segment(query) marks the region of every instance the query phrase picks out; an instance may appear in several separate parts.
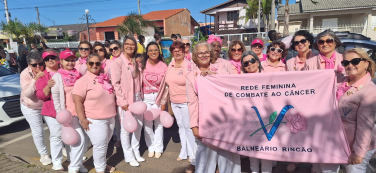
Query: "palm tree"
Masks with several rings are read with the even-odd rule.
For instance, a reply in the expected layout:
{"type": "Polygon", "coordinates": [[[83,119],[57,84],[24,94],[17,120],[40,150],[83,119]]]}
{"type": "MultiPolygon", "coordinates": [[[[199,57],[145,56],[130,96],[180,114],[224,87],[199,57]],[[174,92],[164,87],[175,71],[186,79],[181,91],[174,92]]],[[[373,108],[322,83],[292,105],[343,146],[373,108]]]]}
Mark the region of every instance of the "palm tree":
{"type": "MultiPolygon", "coordinates": [[[[284,27],[283,34],[284,36],[288,36],[289,34],[289,8],[288,3],[289,5],[289,0],[286,0],[285,10],[284,15],[284,27]]],[[[310,3],[317,4],[318,2],[313,0],[309,0],[312,2],[310,3]]]]}
{"type": "Polygon", "coordinates": [[[49,29],[45,26],[41,24],[39,24],[35,22],[30,22],[32,23],[29,23],[27,27],[28,27],[29,34],[35,38],[33,39],[37,39],[38,38],[44,41],[45,42],[47,42],[43,36],[42,35],[43,32],[47,32],[48,30],[49,29]]]}
{"type": "Polygon", "coordinates": [[[158,30],[155,25],[154,22],[146,20],[140,15],[135,12],[130,12],[125,18],[123,22],[117,28],[117,32],[122,36],[129,35],[127,34],[135,35],[133,34],[142,35],[146,33],[144,30],[144,29],[148,27],[152,27],[158,30]]]}
{"type": "Polygon", "coordinates": [[[24,33],[25,29],[25,26],[22,24],[23,23],[16,18],[14,19],[16,20],[9,20],[9,22],[8,23],[3,21],[0,24],[0,28],[5,34],[9,36],[9,38],[15,36],[19,42],[19,40],[20,36],[24,33]]]}
{"type": "Polygon", "coordinates": [[[253,24],[254,27],[255,25],[255,19],[257,18],[258,10],[258,0],[246,0],[246,1],[248,5],[249,6],[245,6],[242,8],[246,10],[246,15],[244,16],[240,16],[238,19],[238,21],[244,19],[245,19],[245,24],[251,19],[252,24],[253,24]]]}

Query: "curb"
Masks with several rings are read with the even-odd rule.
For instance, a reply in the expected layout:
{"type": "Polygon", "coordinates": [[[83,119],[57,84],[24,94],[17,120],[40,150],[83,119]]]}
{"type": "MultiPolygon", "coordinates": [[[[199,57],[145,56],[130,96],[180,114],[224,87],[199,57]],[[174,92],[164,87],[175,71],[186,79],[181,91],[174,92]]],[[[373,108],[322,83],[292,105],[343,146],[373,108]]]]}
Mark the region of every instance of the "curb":
{"type": "Polygon", "coordinates": [[[2,155],[6,157],[12,161],[24,164],[31,164],[22,159],[15,156],[13,156],[9,154],[0,152],[0,155],[2,155]]]}

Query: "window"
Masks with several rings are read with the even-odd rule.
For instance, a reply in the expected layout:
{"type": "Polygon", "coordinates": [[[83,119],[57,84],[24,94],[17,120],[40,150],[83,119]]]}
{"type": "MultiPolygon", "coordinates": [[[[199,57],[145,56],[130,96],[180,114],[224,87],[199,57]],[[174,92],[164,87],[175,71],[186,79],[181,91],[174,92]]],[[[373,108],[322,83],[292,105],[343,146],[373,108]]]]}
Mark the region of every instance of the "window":
{"type": "Polygon", "coordinates": [[[234,21],[238,20],[239,16],[239,12],[237,11],[233,11],[231,12],[227,12],[227,21],[234,21]]]}

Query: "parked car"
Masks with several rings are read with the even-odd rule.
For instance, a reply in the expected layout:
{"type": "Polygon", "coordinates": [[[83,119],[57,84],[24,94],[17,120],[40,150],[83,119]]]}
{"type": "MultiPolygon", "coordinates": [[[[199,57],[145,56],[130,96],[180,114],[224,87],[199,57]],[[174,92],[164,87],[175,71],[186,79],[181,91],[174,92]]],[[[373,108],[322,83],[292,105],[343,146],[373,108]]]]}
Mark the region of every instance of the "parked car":
{"type": "Polygon", "coordinates": [[[20,109],[20,96],[21,92],[20,79],[20,75],[5,68],[1,66],[0,67],[0,127],[6,126],[18,121],[25,119],[20,109]]]}
{"type": "Polygon", "coordinates": [[[78,51],[78,48],[73,48],[63,47],[59,47],[57,48],[53,48],[59,52],[66,50],[70,50],[74,52],[75,55],[78,51]]]}

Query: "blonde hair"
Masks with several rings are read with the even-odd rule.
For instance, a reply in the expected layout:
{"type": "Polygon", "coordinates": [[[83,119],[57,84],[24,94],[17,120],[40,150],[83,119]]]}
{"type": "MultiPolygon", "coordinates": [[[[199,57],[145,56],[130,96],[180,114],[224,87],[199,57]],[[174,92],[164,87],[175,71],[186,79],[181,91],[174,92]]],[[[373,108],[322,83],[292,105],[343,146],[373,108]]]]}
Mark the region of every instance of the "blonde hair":
{"type": "Polygon", "coordinates": [[[198,47],[204,45],[208,47],[210,54],[210,63],[214,64],[216,60],[215,59],[214,54],[214,50],[213,50],[211,45],[205,41],[199,41],[194,47],[192,54],[192,59],[194,63],[198,66],[199,66],[197,58],[199,57],[197,55],[198,51],[198,47]]]}
{"type": "Polygon", "coordinates": [[[344,52],[343,56],[344,56],[345,58],[346,54],[351,53],[355,53],[359,55],[361,59],[362,58],[366,59],[366,60],[369,64],[367,68],[367,73],[368,71],[373,79],[375,77],[376,65],[374,61],[370,58],[368,54],[364,49],[360,48],[351,48],[353,49],[349,49],[344,52]]]}

